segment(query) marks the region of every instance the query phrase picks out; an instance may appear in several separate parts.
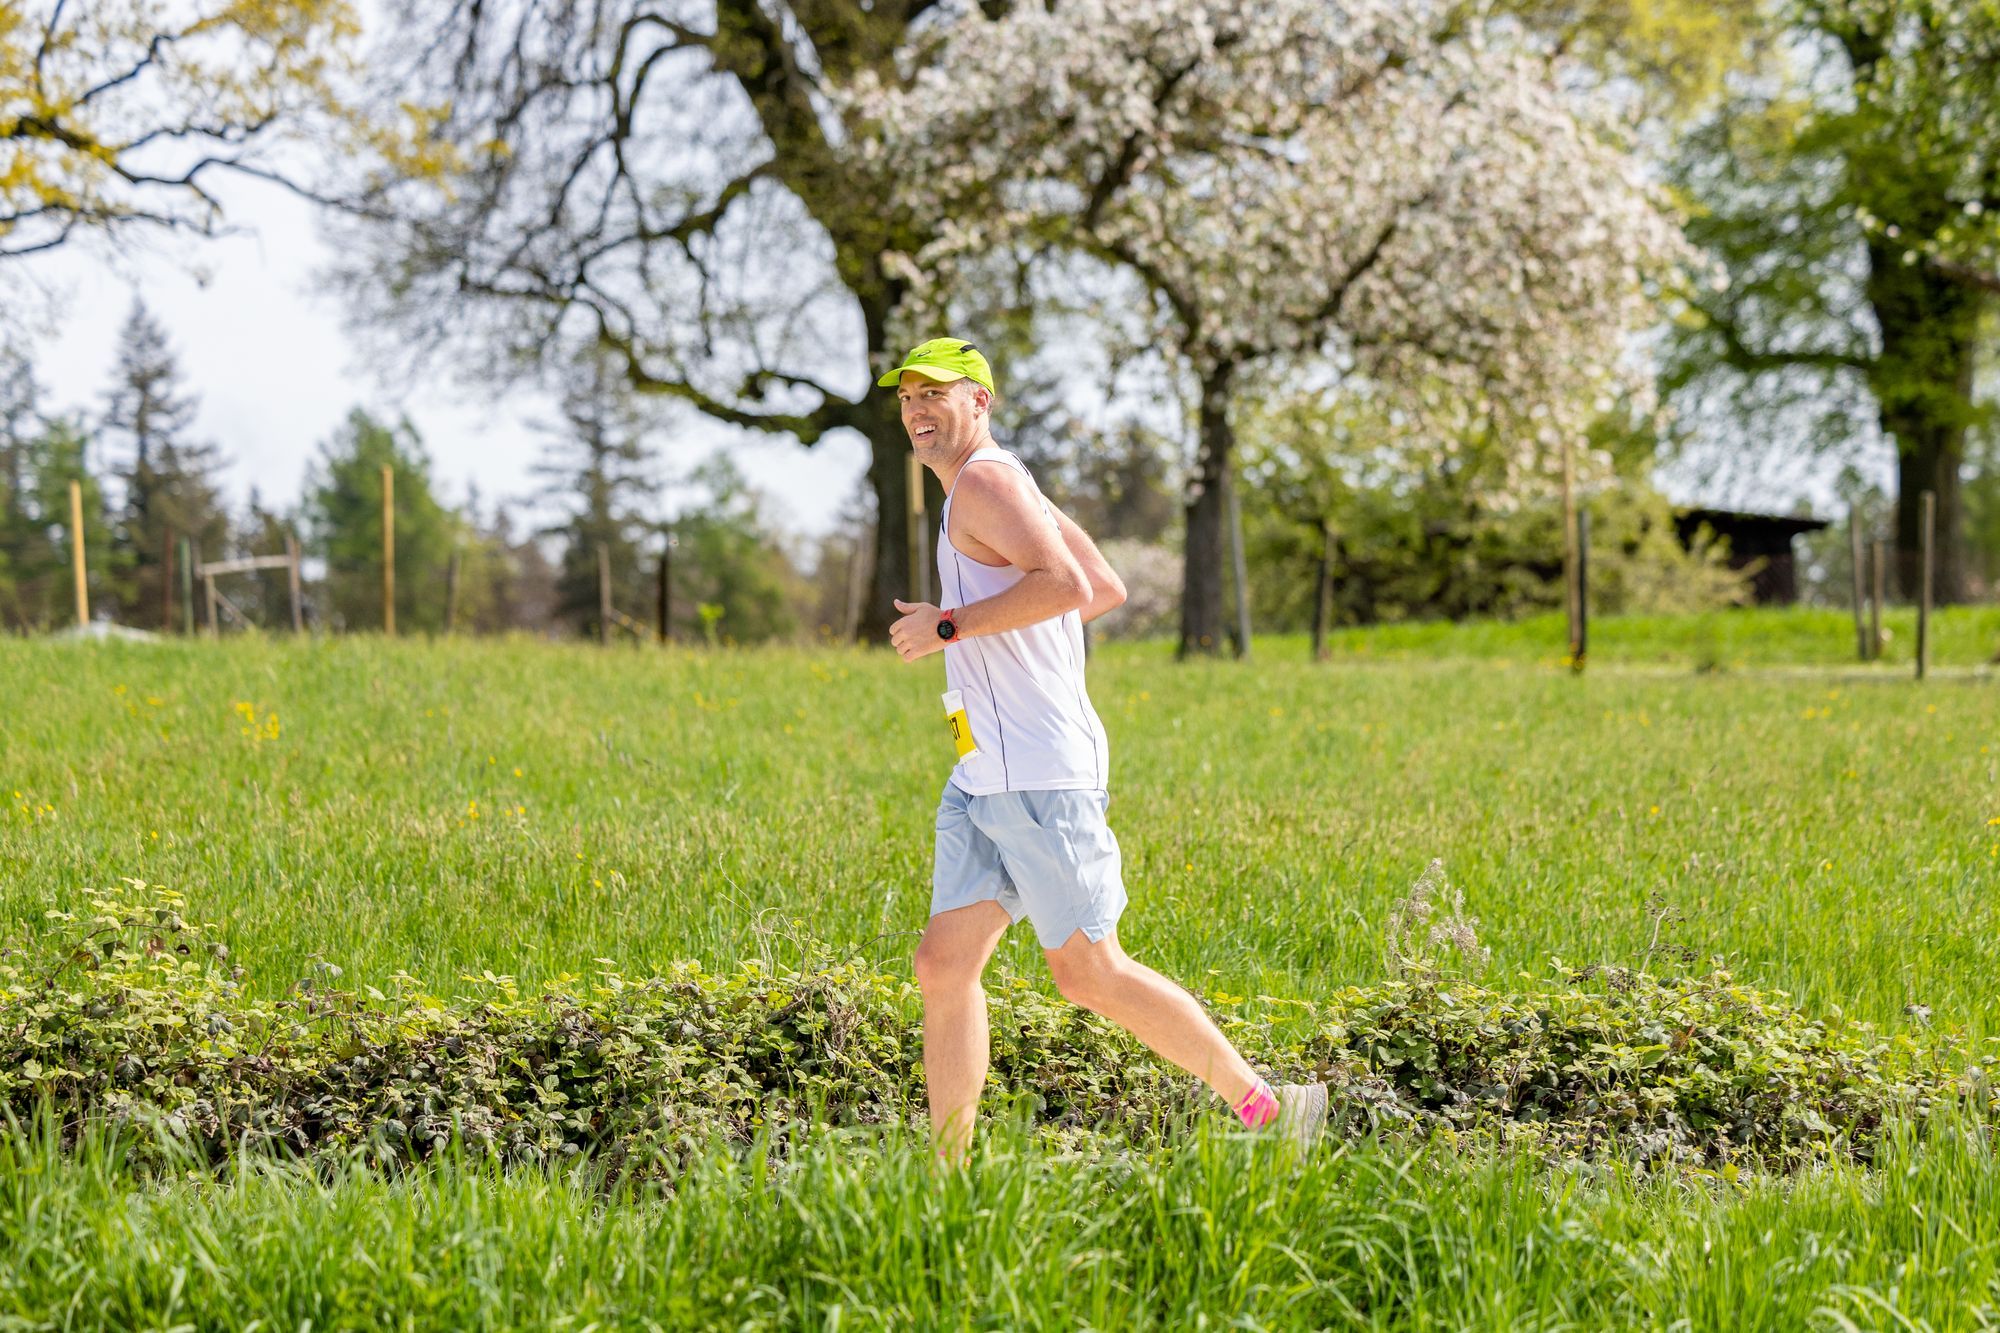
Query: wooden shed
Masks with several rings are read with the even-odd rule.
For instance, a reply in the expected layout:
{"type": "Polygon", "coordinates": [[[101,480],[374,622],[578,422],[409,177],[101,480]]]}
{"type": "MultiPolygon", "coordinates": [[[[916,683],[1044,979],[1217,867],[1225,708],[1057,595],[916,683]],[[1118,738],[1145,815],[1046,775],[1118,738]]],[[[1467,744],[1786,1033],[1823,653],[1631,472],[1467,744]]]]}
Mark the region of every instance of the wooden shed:
{"type": "Polygon", "coordinates": [[[1696,534],[1705,526],[1727,542],[1729,566],[1740,569],[1760,559],[1765,562],[1752,578],[1752,591],[1756,604],[1789,604],[1797,600],[1798,588],[1794,539],[1801,534],[1820,530],[1828,526],[1828,520],[1806,517],[1759,514],[1710,508],[1693,507],[1676,510],[1675,523],[1678,538],[1685,548],[1691,544],[1696,534]]]}

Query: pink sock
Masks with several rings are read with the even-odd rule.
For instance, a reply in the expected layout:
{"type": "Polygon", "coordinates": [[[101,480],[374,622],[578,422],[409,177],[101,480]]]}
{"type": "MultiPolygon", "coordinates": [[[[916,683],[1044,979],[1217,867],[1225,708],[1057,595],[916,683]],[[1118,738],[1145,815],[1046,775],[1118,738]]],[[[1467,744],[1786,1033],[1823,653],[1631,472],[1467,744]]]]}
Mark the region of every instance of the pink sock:
{"type": "Polygon", "coordinates": [[[1259,1078],[1253,1087],[1233,1109],[1247,1128],[1259,1129],[1276,1119],[1279,1113],[1279,1107],[1273,1091],[1265,1081],[1259,1078]]]}

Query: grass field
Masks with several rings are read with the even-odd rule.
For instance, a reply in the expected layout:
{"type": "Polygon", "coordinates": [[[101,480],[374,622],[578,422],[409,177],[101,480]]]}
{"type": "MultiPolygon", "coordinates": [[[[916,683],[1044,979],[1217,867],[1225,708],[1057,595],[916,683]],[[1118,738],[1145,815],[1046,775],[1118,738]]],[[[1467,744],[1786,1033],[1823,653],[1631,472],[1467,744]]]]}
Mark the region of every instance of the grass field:
{"type": "MultiPolygon", "coordinates": [[[[1156,1161],[1053,1161],[1014,1141],[971,1180],[938,1189],[913,1143],[829,1139],[778,1178],[720,1155],[668,1201],[595,1196],[587,1174],[442,1170],[399,1182],[272,1175],[224,1186],[187,1183],[131,1200],[114,1164],[16,1144],[0,1157],[0,1229],[21,1256],[0,1274],[0,1327],[646,1327],[1131,1327],[1462,1326],[1975,1327],[2000,1325],[2000,1162],[1979,1142],[1900,1147],[1884,1169],[1722,1188],[1471,1160],[1406,1143],[1358,1144],[1281,1181],[1244,1142],[1221,1136],[1156,1161]]],[[[1579,680],[1554,663],[1552,625],[1387,628],[1339,636],[1334,664],[1311,665],[1300,641],[1259,641],[1253,664],[1173,664],[1157,645],[1109,645],[1091,665],[1091,690],[1113,741],[1112,821],[1127,854],[1126,949],[1227,1007],[1260,994],[1309,997],[1382,974],[1383,917],[1433,856],[1465,890],[1501,986],[1548,976],[1548,960],[1635,962],[1655,930],[1649,898],[1681,913],[1674,937],[1803,1002],[1901,1028],[1912,1004],[1978,1039],[2000,1034],[2000,695],[1986,670],[2000,615],[1973,609],[1941,618],[1937,678],[1917,686],[1902,664],[1854,668],[1850,625],[1836,614],[1766,613],[1596,626],[1591,671],[1579,680]]],[[[25,924],[125,876],[173,886],[222,931],[254,990],[281,991],[317,956],[340,964],[357,987],[406,969],[447,995],[483,969],[533,982],[610,957],[635,976],[687,956],[720,965],[787,947],[756,928],[762,913],[904,969],[927,910],[930,816],[948,764],[935,659],[910,667],[881,652],[654,653],[510,642],[382,642],[178,644],[0,642],[0,912],[25,924]]],[[[996,963],[1052,993],[1030,931],[1019,929],[996,963]]]]}

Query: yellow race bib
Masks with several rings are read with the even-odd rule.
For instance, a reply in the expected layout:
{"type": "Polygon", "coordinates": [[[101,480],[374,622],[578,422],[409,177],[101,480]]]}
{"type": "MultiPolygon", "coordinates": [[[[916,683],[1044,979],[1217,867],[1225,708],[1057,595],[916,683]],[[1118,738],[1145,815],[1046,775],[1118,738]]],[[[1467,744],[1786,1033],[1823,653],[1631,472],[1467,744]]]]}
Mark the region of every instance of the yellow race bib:
{"type": "Polygon", "coordinates": [[[961,690],[949,690],[942,695],[949,730],[956,747],[957,755],[962,760],[979,752],[972,733],[967,712],[964,705],[961,690]]]}

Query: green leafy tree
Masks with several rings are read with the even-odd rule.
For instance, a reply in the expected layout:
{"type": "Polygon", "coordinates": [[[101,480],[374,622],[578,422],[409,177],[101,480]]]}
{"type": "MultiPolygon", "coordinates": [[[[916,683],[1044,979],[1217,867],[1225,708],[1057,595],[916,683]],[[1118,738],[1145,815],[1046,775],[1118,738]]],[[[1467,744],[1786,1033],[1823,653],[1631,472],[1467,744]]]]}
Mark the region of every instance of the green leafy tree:
{"type": "MultiPolygon", "coordinates": [[[[1458,440],[1437,459],[1415,459],[1398,448],[1398,421],[1380,405],[1334,395],[1286,394],[1259,401],[1247,419],[1243,507],[1254,619],[1267,629],[1302,629],[1313,619],[1328,528],[1335,545],[1331,617],[1334,624],[1425,618],[1509,617],[1563,606],[1561,507],[1542,498],[1518,505],[1496,504],[1505,452],[1490,429],[1458,440]]],[[[1608,414],[1593,430],[1593,443],[1625,479],[1598,486],[1586,501],[1591,517],[1591,609],[1597,613],[1694,611],[1741,603],[1746,597],[1746,579],[1725,566],[1720,550],[1682,548],[1667,498],[1636,478],[1650,463],[1656,447],[1645,427],[1608,414]]]]}
{"type": "Polygon", "coordinates": [[[19,631],[45,630],[74,623],[70,486],[73,480],[81,482],[88,589],[93,617],[98,615],[108,588],[121,572],[111,540],[112,529],[101,484],[87,469],[89,438],[76,418],[61,416],[41,420],[39,430],[19,442],[20,485],[0,518],[0,548],[4,548],[5,577],[0,579],[0,623],[19,631]]]}
{"type": "Polygon", "coordinates": [[[793,609],[798,599],[797,575],[757,512],[756,498],[729,457],[718,455],[696,470],[691,479],[709,493],[705,503],[676,517],[673,524],[674,613],[678,632],[719,644],[755,643],[794,634],[797,624],[793,609]]]}
{"type": "Polygon", "coordinates": [[[1981,320],[2000,292],[2000,9],[1950,0],[1802,0],[1779,9],[1789,62],[1748,80],[1686,136],[1674,170],[1694,212],[1689,230],[1727,269],[1727,281],[1692,294],[1693,305],[1676,341],[1668,383],[1692,405],[1742,420],[1742,433],[1790,448],[1818,448],[1848,440],[1854,416],[1866,414],[1896,448],[1895,582],[1906,596],[1918,585],[1921,493],[1937,494],[1937,596],[1951,602],[1966,595],[1966,512],[1961,483],[1969,435],[1987,412],[1972,392],[1981,320]]]}
{"type": "Polygon", "coordinates": [[[113,586],[119,618],[128,625],[161,627],[169,546],[181,538],[189,539],[197,560],[222,559],[230,542],[228,517],[216,477],[222,462],[217,448],[190,437],[197,401],[181,387],[182,375],[163,328],[140,301],[135,301],[121,334],[114,379],[102,425],[105,446],[120,455],[114,471],[123,496],[114,537],[120,575],[113,586]]]}
{"type": "Polygon", "coordinates": [[[313,548],[326,562],[325,617],[333,628],[368,631],[382,626],[382,468],[392,468],[394,521],[397,629],[401,631],[438,631],[443,625],[445,580],[459,519],[436,500],[430,474],[431,462],[419,436],[407,417],[392,428],[356,407],[338,433],[325,443],[307,478],[303,517],[313,548]]]}
{"type": "Polygon", "coordinates": [[[1975,596],[1991,597],[2000,586],[2000,433],[1989,426],[1974,433],[1969,448],[1970,474],[1966,484],[1965,496],[1968,543],[1968,592],[1975,596]]]}
{"type": "MultiPolygon", "coordinates": [[[[464,590],[458,627],[480,633],[523,632],[548,633],[556,623],[557,570],[533,532],[522,532],[507,505],[497,505],[490,520],[475,526],[462,555],[464,590]]],[[[476,515],[476,500],[468,508],[476,515]]]]}

